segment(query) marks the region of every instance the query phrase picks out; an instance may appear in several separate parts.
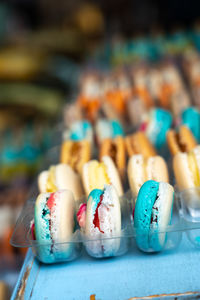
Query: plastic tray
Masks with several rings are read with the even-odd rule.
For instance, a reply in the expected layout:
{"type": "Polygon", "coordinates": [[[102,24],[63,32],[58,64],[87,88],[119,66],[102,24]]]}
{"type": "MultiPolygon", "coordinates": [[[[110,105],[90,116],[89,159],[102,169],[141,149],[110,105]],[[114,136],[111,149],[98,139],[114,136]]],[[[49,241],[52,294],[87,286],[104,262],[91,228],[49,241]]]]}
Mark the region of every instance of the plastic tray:
{"type": "MultiPolygon", "coordinates": [[[[88,239],[83,230],[76,224],[74,233],[70,241],[66,241],[66,243],[60,243],[54,244],[58,253],[52,261],[45,261],[40,254],[41,247],[50,247],[52,244],[39,244],[31,238],[30,225],[31,221],[34,217],[34,210],[35,198],[28,200],[17,222],[11,241],[11,245],[18,247],[31,247],[36,256],[40,261],[49,263],[53,262],[70,261],[75,259],[80,256],[81,256],[83,245],[89,255],[96,258],[109,257],[123,255],[134,245],[137,244],[137,236],[152,239],[162,237],[164,241],[159,250],[156,250],[152,248],[144,249],[139,249],[145,252],[156,252],[174,249],[181,244],[182,234],[185,231],[189,240],[194,246],[200,248],[200,188],[197,188],[175,193],[175,198],[171,223],[164,232],[162,231],[156,231],[150,228],[149,232],[138,232],[134,226],[132,213],[135,202],[130,191],[120,198],[122,222],[122,227],[120,236],[114,236],[111,238],[102,238],[88,239]],[[70,248],[67,255],[58,255],[61,253],[70,248]],[[105,248],[109,250],[109,246],[112,251],[105,251],[105,248]]],[[[84,197],[77,202],[76,211],[77,213],[80,203],[87,201],[85,197],[84,197]]]]}

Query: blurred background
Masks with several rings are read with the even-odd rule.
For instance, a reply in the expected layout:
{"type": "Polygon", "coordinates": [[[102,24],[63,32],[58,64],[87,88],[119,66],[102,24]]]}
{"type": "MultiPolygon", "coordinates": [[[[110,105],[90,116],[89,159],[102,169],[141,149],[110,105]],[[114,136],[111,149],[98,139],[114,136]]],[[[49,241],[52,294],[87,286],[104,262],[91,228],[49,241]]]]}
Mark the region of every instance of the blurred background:
{"type": "Polygon", "coordinates": [[[16,281],[26,251],[10,247],[9,242],[15,222],[23,204],[27,198],[34,178],[42,166],[45,154],[50,148],[58,143],[58,137],[59,127],[62,120],[62,112],[64,104],[70,102],[78,92],[78,79],[82,69],[96,65],[105,68],[135,61],[146,60],[155,61],[164,56],[179,56],[188,49],[200,50],[200,1],[184,1],[170,0],[166,1],[150,0],[109,0],[84,1],[78,0],[70,1],[62,0],[58,1],[50,0],[6,0],[0,2],[0,193],[0,279],[7,284],[10,293],[16,281]]]}

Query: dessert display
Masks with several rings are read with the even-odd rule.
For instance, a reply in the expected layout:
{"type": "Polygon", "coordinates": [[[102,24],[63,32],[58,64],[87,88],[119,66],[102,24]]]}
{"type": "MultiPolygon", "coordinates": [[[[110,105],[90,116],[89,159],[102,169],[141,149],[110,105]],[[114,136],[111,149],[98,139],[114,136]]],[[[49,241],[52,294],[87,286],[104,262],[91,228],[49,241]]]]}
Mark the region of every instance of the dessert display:
{"type": "MultiPolygon", "coordinates": [[[[187,57],[183,57],[185,64],[182,71],[176,61],[164,59],[153,63],[146,62],[131,64],[117,68],[97,69],[82,72],[74,101],[65,106],[61,131],[61,139],[55,148],[54,163],[51,158],[47,166],[38,176],[39,197],[29,200],[20,217],[12,239],[12,244],[21,247],[22,242],[18,240],[17,231],[22,227],[27,238],[25,246],[32,247],[37,258],[44,263],[53,263],[72,260],[80,256],[83,245],[89,255],[96,258],[111,257],[125,254],[135,244],[128,241],[134,241],[141,252],[157,252],[175,248],[180,244],[182,233],[192,228],[194,222],[200,223],[200,217],[191,213],[191,227],[187,224],[186,215],[193,210],[183,210],[182,192],[194,189],[194,193],[188,193],[189,200],[185,202],[186,206],[199,197],[200,180],[199,165],[200,113],[191,96],[191,90],[194,84],[189,81],[192,73],[189,72],[187,57]],[[186,78],[182,77],[184,70],[186,78]]],[[[199,248],[197,240],[192,239],[192,243],[199,248]]]]}

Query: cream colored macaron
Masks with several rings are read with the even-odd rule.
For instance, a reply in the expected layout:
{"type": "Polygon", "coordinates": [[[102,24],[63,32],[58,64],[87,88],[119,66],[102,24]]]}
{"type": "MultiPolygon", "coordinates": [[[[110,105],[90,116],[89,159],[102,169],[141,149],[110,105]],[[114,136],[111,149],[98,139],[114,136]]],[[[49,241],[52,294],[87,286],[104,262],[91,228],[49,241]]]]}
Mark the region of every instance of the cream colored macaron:
{"type": "Polygon", "coordinates": [[[154,180],[160,182],[160,181],[165,182],[169,182],[169,180],[168,169],[165,161],[162,157],[158,156],[153,156],[148,158],[144,158],[144,156],[140,154],[136,154],[138,155],[134,155],[129,159],[128,166],[128,178],[130,187],[134,196],[138,196],[137,195],[141,186],[148,180],[154,180]]]}
{"type": "Polygon", "coordinates": [[[64,190],[66,189],[72,191],[73,195],[76,200],[83,196],[83,190],[80,177],[69,165],[63,164],[57,164],[59,165],[51,166],[48,171],[44,171],[39,174],[38,178],[38,182],[39,190],[41,193],[48,192],[54,192],[58,190],[64,190]]]}
{"type": "Polygon", "coordinates": [[[108,156],[103,156],[100,162],[96,160],[92,160],[87,163],[83,166],[82,179],[84,188],[87,195],[94,189],[103,189],[105,184],[113,184],[117,191],[119,196],[123,195],[123,190],[122,185],[118,171],[112,159],[108,156]]]}
{"type": "Polygon", "coordinates": [[[178,187],[181,190],[197,187],[200,187],[200,145],[199,145],[194,148],[194,149],[187,153],[182,153],[180,152],[175,155],[173,161],[173,167],[174,173],[178,187]]]}

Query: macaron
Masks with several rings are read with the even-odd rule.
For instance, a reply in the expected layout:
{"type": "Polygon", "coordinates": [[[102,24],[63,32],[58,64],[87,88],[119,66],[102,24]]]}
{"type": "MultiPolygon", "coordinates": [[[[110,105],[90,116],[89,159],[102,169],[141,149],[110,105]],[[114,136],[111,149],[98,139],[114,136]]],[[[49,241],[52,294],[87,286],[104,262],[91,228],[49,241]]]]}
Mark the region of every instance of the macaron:
{"type": "Polygon", "coordinates": [[[190,107],[183,111],[182,116],[182,124],[186,125],[191,131],[198,142],[200,142],[200,115],[199,110],[194,107],[190,107]]]}
{"type": "Polygon", "coordinates": [[[60,157],[60,162],[66,164],[70,165],[74,171],[78,172],[80,175],[82,172],[82,170],[84,163],[88,162],[91,158],[91,144],[90,142],[86,140],[78,141],[67,140],[62,143],[60,157]]]}
{"type": "Polygon", "coordinates": [[[37,242],[36,252],[38,259],[44,263],[53,263],[65,260],[69,260],[73,254],[73,243],[70,243],[74,230],[74,222],[75,202],[73,196],[71,192],[66,190],[58,191],[54,193],[43,193],[38,196],[35,203],[34,220],[31,224],[31,230],[33,237],[37,242]]]}
{"type": "Polygon", "coordinates": [[[134,225],[136,238],[136,242],[139,249],[146,252],[156,252],[162,250],[165,244],[166,240],[166,233],[167,227],[170,223],[172,214],[173,203],[174,197],[174,191],[173,187],[169,184],[164,182],[157,182],[153,180],[149,180],[144,183],[140,189],[137,198],[134,210],[134,225]]]}
{"type": "Polygon", "coordinates": [[[41,193],[50,192],[55,192],[58,190],[66,189],[71,191],[73,194],[75,199],[77,200],[82,196],[84,195],[80,177],[79,176],[69,165],[63,164],[57,164],[59,165],[52,166],[48,169],[50,170],[43,171],[39,174],[38,179],[38,184],[39,190],[41,193]]]}
{"type": "Polygon", "coordinates": [[[130,157],[135,154],[141,154],[146,158],[153,156],[154,156],[157,154],[155,149],[147,137],[143,132],[139,131],[131,135],[125,137],[125,144],[128,155],[130,157]]]}
{"type": "Polygon", "coordinates": [[[131,124],[136,128],[142,123],[142,115],[147,112],[147,110],[144,103],[143,102],[139,97],[134,97],[128,101],[126,105],[128,117],[131,124]]]}
{"type": "Polygon", "coordinates": [[[175,120],[179,121],[184,110],[188,108],[191,104],[191,102],[190,97],[188,93],[184,88],[173,93],[171,97],[170,98],[170,108],[175,119],[175,120]]]}
{"type": "Polygon", "coordinates": [[[111,138],[106,139],[101,143],[100,148],[100,153],[99,155],[100,161],[103,156],[107,156],[111,157],[117,168],[121,177],[124,178],[125,173],[126,161],[126,152],[124,138],[120,136],[117,137],[112,139],[109,139],[111,138]]]}
{"type": "Polygon", "coordinates": [[[85,140],[86,140],[91,143],[93,142],[93,130],[92,126],[90,122],[86,120],[80,120],[72,123],[71,123],[69,128],[65,130],[63,136],[64,140],[80,141],[85,140]]]}
{"type": "Polygon", "coordinates": [[[191,152],[185,153],[179,152],[174,156],[173,161],[173,168],[175,177],[179,190],[182,190],[191,188],[200,187],[200,144],[190,151],[191,152]]]}
{"type": "Polygon", "coordinates": [[[123,193],[123,190],[122,185],[118,171],[111,157],[107,156],[103,156],[100,162],[96,160],[92,160],[87,163],[83,165],[82,179],[83,185],[86,195],[90,195],[88,194],[94,189],[103,189],[105,184],[111,184],[115,187],[120,197],[123,193]]]}
{"type": "Polygon", "coordinates": [[[110,185],[105,185],[103,189],[96,189],[92,190],[88,197],[87,205],[81,205],[79,210],[77,214],[77,218],[80,226],[83,228],[85,235],[85,245],[88,253],[93,256],[97,257],[101,257],[116,256],[120,246],[121,226],[121,213],[120,202],[118,194],[114,186],[110,185]]]}
{"type": "Polygon", "coordinates": [[[157,150],[160,150],[166,143],[166,134],[167,132],[170,128],[172,124],[172,116],[170,112],[166,110],[159,108],[154,108],[156,109],[152,109],[149,113],[144,116],[144,120],[140,128],[147,136],[152,144],[154,145],[157,150]]]}
{"type": "Polygon", "coordinates": [[[115,120],[113,120],[99,119],[96,124],[95,127],[96,134],[98,143],[101,144],[102,141],[107,138],[114,138],[118,136],[124,136],[124,133],[123,128],[119,121],[115,120]]]}
{"type": "Polygon", "coordinates": [[[170,129],[167,133],[167,143],[170,151],[173,156],[179,152],[188,152],[192,150],[196,145],[197,147],[197,143],[192,133],[188,127],[183,125],[181,126],[180,126],[179,130],[177,133],[174,129],[170,129]]]}
{"type": "Polygon", "coordinates": [[[148,158],[144,158],[144,156],[140,154],[136,154],[138,155],[134,155],[129,159],[128,166],[128,178],[130,187],[134,197],[136,197],[141,187],[146,181],[150,180],[154,180],[160,182],[160,181],[165,182],[169,182],[169,177],[167,165],[164,159],[160,156],[153,156],[148,158]]]}

